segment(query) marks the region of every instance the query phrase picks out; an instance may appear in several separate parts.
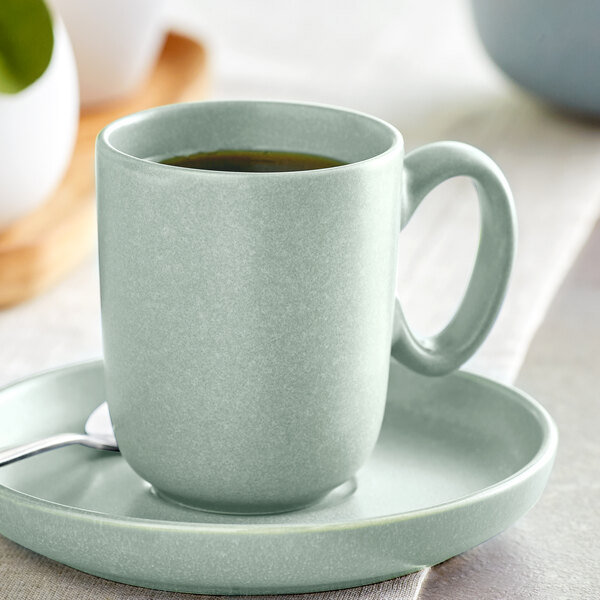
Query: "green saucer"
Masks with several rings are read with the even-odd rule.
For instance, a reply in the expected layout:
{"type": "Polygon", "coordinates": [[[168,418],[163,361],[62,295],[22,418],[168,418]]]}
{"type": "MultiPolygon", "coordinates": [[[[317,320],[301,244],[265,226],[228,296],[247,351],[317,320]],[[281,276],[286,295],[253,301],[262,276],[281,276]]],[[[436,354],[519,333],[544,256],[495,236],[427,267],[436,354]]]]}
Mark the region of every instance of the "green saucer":
{"type": "MultiPolygon", "coordinates": [[[[94,575],[134,585],[174,591],[213,594],[273,594],[337,589],[382,581],[441,562],[472,547],[501,532],[529,510],[540,497],[550,473],[557,445],[557,431],[550,417],[538,403],[520,391],[462,372],[444,378],[422,378],[392,363],[385,423],[374,454],[355,479],[339,487],[316,506],[292,513],[255,517],[239,517],[201,512],[163,501],[130,469],[120,455],[78,447],[63,448],[0,468],[0,533],[18,543],[48,557],[94,575]]],[[[7,446],[65,431],[81,431],[89,412],[103,400],[102,362],[95,362],[61,369],[22,381],[0,392],[0,446],[7,446]]]]}

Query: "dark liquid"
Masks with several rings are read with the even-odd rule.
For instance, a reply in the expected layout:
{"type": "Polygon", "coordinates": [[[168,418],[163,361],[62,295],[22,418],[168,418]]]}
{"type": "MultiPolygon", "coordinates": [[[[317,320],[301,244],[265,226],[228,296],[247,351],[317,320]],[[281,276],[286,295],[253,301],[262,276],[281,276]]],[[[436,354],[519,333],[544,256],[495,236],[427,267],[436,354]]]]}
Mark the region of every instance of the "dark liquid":
{"type": "Polygon", "coordinates": [[[222,150],[213,152],[200,152],[186,156],[177,156],[159,161],[163,164],[189,168],[219,171],[250,172],[278,172],[301,171],[328,168],[348,164],[333,158],[315,155],[280,151],[246,150],[222,150]]]}

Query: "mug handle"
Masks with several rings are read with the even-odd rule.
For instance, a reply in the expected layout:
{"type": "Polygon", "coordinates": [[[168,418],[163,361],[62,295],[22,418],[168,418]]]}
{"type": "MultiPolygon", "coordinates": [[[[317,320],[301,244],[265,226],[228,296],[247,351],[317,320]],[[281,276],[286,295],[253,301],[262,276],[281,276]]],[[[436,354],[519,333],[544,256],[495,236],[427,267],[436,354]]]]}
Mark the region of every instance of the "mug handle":
{"type": "Polygon", "coordinates": [[[475,263],[464,297],[458,309],[446,327],[435,336],[420,339],[415,336],[408,326],[396,298],[391,354],[394,358],[416,372],[432,376],[444,375],[459,368],[478,348],[487,336],[497,316],[505,296],[516,249],[516,220],[511,191],[503,174],[498,167],[486,154],[467,144],[445,141],[422,146],[406,156],[404,164],[404,182],[401,229],[405,226],[427,194],[443,181],[456,176],[468,176],[474,181],[479,201],[481,226],[479,246],[475,263]]]}

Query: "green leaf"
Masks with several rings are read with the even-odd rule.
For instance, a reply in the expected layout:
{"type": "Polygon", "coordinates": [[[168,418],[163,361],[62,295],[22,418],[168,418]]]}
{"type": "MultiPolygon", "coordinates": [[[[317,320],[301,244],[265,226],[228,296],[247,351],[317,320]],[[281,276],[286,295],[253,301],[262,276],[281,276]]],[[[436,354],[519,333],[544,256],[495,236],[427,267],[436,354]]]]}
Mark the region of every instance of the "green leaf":
{"type": "Polygon", "coordinates": [[[24,89],[30,85],[42,75],[50,63],[54,42],[52,19],[46,4],[41,0],[0,0],[0,93],[14,94],[24,89]]]}

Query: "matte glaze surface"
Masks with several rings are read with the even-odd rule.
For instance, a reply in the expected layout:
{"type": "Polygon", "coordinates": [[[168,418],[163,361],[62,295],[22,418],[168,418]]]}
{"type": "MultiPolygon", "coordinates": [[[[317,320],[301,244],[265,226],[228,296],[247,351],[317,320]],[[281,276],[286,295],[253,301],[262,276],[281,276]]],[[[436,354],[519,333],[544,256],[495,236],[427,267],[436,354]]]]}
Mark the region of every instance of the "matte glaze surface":
{"type": "Polygon", "coordinates": [[[132,467],[164,494],[184,503],[229,513],[278,512],[310,504],[353,475],[373,450],[382,422],[390,353],[416,371],[439,375],[458,368],[484,340],[502,303],[515,252],[514,215],[509,188],[495,164],[481,152],[465,144],[443,143],[426,146],[408,156],[403,172],[403,142],[395,127],[367,115],[328,106],[273,102],[238,101],[182,104],[160,107],[121,119],[108,126],[97,139],[97,167],[100,269],[107,396],[120,449],[132,467]],[[393,330],[398,232],[431,188],[454,175],[470,175],[478,185],[482,218],[482,240],[473,277],[461,308],[445,330],[434,338],[419,341],[407,328],[397,307],[393,330]],[[280,173],[235,173],[180,168],[147,160],[229,148],[298,152],[332,157],[351,164],[328,169],[280,173]]]}
{"type": "MultiPolygon", "coordinates": [[[[156,497],[120,456],[78,447],[66,448],[0,469],[0,533],[37,552],[86,572],[126,583],[176,591],[223,594],[304,592],[348,587],[387,579],[445,560],[499,533],[530,509],[542,493],[554,460],[558,435],[552,420],[537,402],[518,391],[463,372],[437,379],[418,377],[392,361],[385,420],[375,451],[356,479],[343,485],[314,507],[281,515],[246,517],[207,513],[170,504],[156,497]]],[[[102,364],[98,362],[58,370],[19,383],[0,392],[0,444],[9,445],[65,430],[81,430],[89,412],[104,399],[102,364]]]]}
{"type": "Polygon", "coordinates": [[[352,476],[373,450],[380,428],[384,409],[392,329],[397,240],[399,231],[403,148],[401,138],[383,122],[353,113],[313,106],[274,103],[211,102],[164,106],[116,121],[98,137],[97,154],[100,271],[107,397],[120,449],[132,467],[162,493],[182,502],[228,513],[280,512],[312,503],[352,476]],[[285,173],[241,173],[189,169],[142,160],[222,149],[267,149],[330,156],[346,162],[366,161],[337,168],[285,173]]]}
{"type": "Polygon", "coordinates": [[[600,116],[600,80],[598,68],[600,61],[600,45],[598,41],[600,26],[600,3],[596,0],[578,0],[572,3],[561,0],[472,0],[475,19],[482,41],[490,56],[502,70],[519,84],[550,102],[583,113],[600,116]]]}

